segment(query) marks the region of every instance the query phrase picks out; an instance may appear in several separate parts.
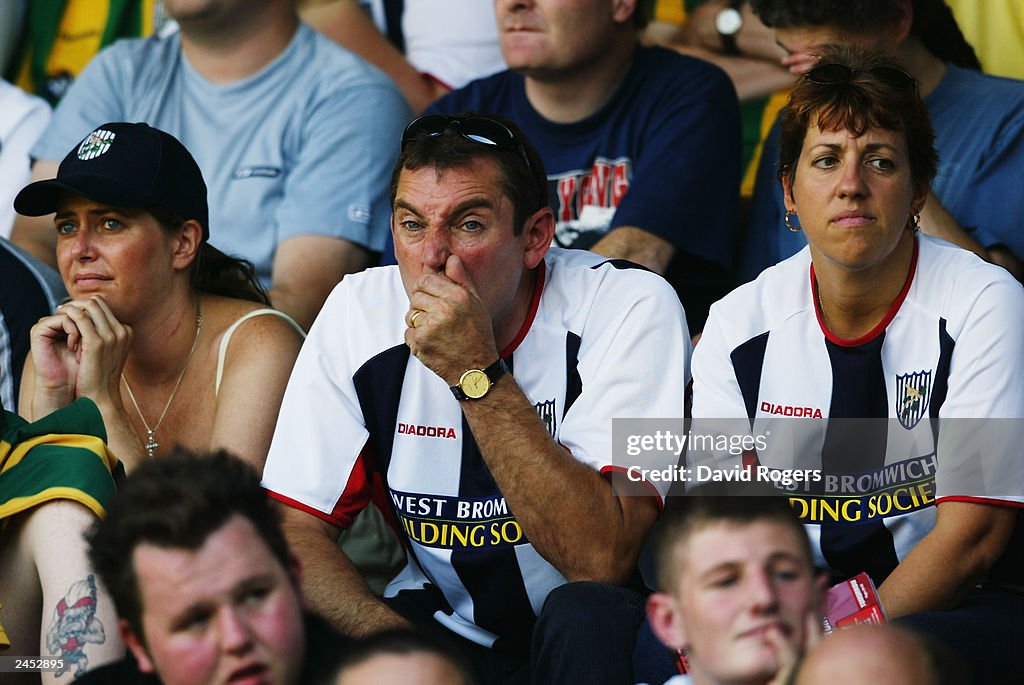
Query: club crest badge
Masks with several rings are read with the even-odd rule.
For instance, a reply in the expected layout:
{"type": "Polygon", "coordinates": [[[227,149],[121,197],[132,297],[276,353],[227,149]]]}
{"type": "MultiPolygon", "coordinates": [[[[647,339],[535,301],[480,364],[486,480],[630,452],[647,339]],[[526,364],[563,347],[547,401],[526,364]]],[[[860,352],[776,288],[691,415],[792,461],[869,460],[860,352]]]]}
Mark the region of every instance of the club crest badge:
{"type": "Polygon", "coordinates": [[[537,403],[534,406],[539,416],[543,421],[550,435],[554,438],[556,434],[556,430],[555,399],[537,403]]]}
{"type": "Polygon", "coordinates": [[[89,135],[81,144],[78,149],[77,154],[78,159],[85,161],[93,159],[105,153],[109,148],[115,137],[114,133],[102,129],[98,129],[89,135]]]}
{"type": "Polygon", "coordinates": [[[932,371],[920,371],[896,376],[895,404],[896,414],[902,426],[908,430],[912,430],[928,410],[931,397],[932,383],[932,371]]]}

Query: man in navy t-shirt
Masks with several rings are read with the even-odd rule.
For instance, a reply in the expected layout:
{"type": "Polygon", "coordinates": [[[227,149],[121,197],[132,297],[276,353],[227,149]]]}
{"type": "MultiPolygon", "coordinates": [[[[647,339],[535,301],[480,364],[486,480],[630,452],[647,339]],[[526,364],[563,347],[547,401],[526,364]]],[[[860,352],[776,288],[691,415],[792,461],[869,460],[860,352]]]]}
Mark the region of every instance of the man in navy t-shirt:
{"type": "Polygon", "coordinates": [[[709,305],[725,293],[733,263],[741,164],[740,119],[735,92],[727,76],[713,65],[660,48],[640,47],[637,33],[647,19],[641,2],[610,4],[594,0],[570,4],[540,1],[527,4],[501,2],[496,5],[502,51],[510,70],[473,82],[435,102],[426,113],[482,112],[499,114],[516,122],[540,151],[548,175],[549,199],[556,216],[555,244],[633,261],[666,276],[681,296],[692,333],[701,330],[709,305]]]}

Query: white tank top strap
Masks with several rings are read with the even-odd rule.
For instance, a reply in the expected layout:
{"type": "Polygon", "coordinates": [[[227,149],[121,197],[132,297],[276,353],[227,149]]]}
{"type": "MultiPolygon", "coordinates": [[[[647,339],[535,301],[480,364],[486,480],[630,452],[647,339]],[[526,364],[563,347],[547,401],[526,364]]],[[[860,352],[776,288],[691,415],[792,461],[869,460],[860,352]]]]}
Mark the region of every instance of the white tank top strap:
{"type": "Polygon", "coordinates": [[[264,315],[273,315],[286,320],[299,334],[304,341],[306,335],[302,328],[287,314],[272,308],[261,308],[247,313],[234,322],[224,333],[219,348],[215,384],[215,395],[219,394],[227,351],[230,340],[236,329],[243,323],[253,317],[264,315]]]}

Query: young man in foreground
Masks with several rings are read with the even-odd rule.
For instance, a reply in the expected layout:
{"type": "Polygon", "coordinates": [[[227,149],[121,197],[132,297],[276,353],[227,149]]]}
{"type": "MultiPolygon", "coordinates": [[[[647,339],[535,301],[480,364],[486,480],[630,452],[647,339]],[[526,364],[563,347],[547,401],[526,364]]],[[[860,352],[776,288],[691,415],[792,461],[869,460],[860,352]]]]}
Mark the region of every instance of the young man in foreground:
{"type": "Polygon", "coordinates": [[[647,612],[653,631],[665,645],[686,654],[692,685],[715,685],[726,682],[753,685],[786,683],[801,656],[816,642],[822,630],[821,611],[824,594],[823,579],[816,579],[807,536],[785,498],[769,496],[727,496],[712,493],[705,487],[678,501],[662,521],[656,550],[658,579],[661,590],[648,599],[647,612]]]}

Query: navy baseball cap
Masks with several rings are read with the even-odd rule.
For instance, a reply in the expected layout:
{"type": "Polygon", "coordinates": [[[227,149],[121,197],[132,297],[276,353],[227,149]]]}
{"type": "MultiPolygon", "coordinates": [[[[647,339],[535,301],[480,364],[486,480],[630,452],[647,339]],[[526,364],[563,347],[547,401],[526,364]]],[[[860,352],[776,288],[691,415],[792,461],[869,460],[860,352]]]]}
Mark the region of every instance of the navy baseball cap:
{"type": "Polygon", "coordinates": [[[184,145],[170,134],[142,123],[111,122],[98,127],[69,152],[60,165],[55,179],[34,182],[21,190],[15,198],[14,207],[18,213],[29,216],[42,216],[55,212],[62,192],[72,192],[96,202],[115,207],[136,208],[159,206],[186,220],[192,219],[201,223],[204,242],[209,239],[207,189],[199,166],[184,145]]]}

